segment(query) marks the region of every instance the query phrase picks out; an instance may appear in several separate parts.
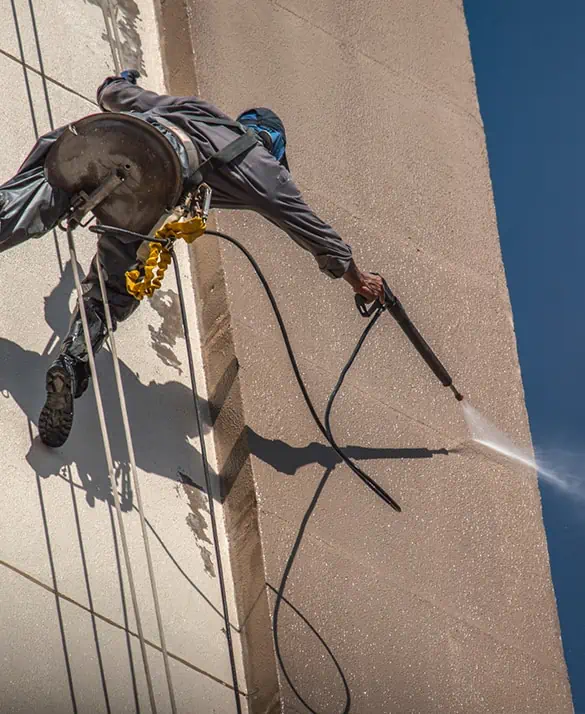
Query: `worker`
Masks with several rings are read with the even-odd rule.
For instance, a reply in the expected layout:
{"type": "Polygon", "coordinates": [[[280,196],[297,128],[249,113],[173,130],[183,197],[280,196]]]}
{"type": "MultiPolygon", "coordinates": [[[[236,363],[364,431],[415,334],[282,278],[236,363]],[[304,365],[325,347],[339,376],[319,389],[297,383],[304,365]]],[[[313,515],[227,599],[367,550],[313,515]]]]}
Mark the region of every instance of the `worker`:
{"type": "MultiPolygon", "coordinates": [[[[140,88],[137,83],[140,76],[136,70],[125,70],[118,75],[107,78],[97,90],[97,101],[102,111],[133,114],[147,120],[168,139],[185,165],[185,150],[180,137],[187,135],[203,162],[231,143],[242,130],[255,133],[257,142],[244,154],[210,172],[205,180],[212,190],[211,208],[253,209],[287,233],[298,245],[312,254],[322,272],[332,278],[343,278],[354,290],[370,301],[383,297],[383,283],[379,276],[358,269],[350,248],[329,225],[320,219],[305,203],[288,170],[285,129],[279,117],[269,109],[255,108],[242,113],[235,122],[213,105],[195,96],[178,97],[162,95],[140,88]]],[[[44,161],[50,148],[64,131],[64,126],[40,138],[16,175],[0,187],[0,252],[51,231],[70,211],[72,196],[48,183],[43,173],[44,161]]],[[[42,441],[51,448],[65,444],[73,424],[74,401],[87,389],[90,376],[87,351],[79,310],[76,306],[58,356],[49,367],[46,379],[46,401],[39,418],[39,431],[42,441]]],[[[105,340],[107,332],[96,264],[98,257],[106,277],[106,288],[114,326],[131,315],[140,303],[126,289],[125,273],[139,264],[138,251],[140,243],[123,243],[113,235],[106,234],[99,237],[97,254],[82,285],[93,351],[97,352],[105,340]]]]}

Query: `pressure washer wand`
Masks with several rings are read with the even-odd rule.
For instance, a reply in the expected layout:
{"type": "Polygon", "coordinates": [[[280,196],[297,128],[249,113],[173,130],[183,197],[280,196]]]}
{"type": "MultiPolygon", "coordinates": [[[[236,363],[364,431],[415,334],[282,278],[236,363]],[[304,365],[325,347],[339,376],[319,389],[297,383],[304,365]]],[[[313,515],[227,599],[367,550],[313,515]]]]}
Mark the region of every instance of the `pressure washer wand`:
{"type": "Polygon", "coordinates": [[[463,401],[463,396],[456,388],[450,375],[408,316],[398,297],[393,294],[383,277],[385,296],[384,306],[377,299],[369,308],[363,296],[356,294],[355,299],[358,310],[363,317],[369,317],[377,310],[387,309],[397,322],[409,340],[433,372],[443,385],[450,388],[458,401],[463,401]]]}

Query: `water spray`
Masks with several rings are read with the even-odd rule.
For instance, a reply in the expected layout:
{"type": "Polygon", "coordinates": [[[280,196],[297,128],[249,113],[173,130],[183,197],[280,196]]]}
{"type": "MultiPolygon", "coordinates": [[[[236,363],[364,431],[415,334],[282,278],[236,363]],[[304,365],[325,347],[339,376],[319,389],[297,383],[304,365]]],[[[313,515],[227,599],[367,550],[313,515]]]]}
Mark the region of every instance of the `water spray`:
{"type": "Polygon", "coordinates": [[[383,305],[378,299],[368,307],[366,299],[362,295],[356,294],[355,299],[357,309],[363,317],[370,317],[377,311],[381,312],[387,310],[397,322],[401,329],[435,375],[445,387],[449,387],[457,400],[461,402],[464,398],[454,385],[452,378],[444,366],[408,316],[398,297],[393,293],[384,278],[382,278],[385,296],[383,305]]]}
{"type": "Polygon", "coordinates": [[[531,449],[520,447],[511,439],[483,416],[464,397],[454,385],[451,376],[408,316],[402,304],[382,277],[385,296],[383,305],[378,299],[369,306],[364,297],[358,294],[354,297],[358,310],[363,317],[379,316],[385,309],[392,315],[415,348],[436,376],[444,386],[449,387],[458,401],[462,402],[464,417],[473,441],[510,460],[537,471],[539,477],[558,490],[585,499],[585,486],[582,480],[574,475],[552,467],[535,456],[531,449]]]}

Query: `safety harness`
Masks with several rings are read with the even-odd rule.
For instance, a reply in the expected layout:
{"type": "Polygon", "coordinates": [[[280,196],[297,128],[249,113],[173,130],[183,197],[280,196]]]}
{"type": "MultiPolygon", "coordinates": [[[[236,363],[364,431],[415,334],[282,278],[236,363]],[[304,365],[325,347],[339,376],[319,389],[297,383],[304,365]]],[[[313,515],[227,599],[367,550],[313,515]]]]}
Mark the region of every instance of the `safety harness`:
{"type": "Polygon", "coordinates": [[[201,163],[197,148],[189,136],[181,128],[155,114],[152,119],[172,133],[179,141],[185,150],[189,165],[190,175],[184,180],[182,197],[174,216],[168,219],[156,232],[153,240],[149,242],[149,254],[143,266],[125,272],[127,292],[139,301],[146,297],[152,297],[155,291],[161,287],[165,273],[171,262],[171,254],[170,249],[175,240],[182,239],[191,244],[205,232],[211,199],[211,190],[206,181],[208,176],[236,159],[241,157],[255,146],[264,143],[258,133],[233,120],[211,117],[197,118],[201,123],[224,126],[241,133],[239,137],[201,163]]]}

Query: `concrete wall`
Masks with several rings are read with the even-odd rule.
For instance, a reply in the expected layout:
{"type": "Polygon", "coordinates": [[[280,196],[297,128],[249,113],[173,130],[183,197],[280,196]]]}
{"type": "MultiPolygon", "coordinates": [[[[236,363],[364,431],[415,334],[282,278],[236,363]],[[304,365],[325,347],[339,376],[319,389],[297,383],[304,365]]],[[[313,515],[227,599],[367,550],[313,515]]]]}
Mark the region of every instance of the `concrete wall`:
{"type": "MultiPolygon", "coordinates": [[[[300,397],[267,301],[248,265],[232,248],[201,243],[194,254],[210,392],[216,394],[216,439],[224,464],[225,489],[232,522],[234,567],[240,575],[240,610],[249,617],[248,642],[260,641],[261,654],[251,645],[247,667],[263,693],[255,710],[271,708],[274,665],[266,646],[266,599],[256,597],[264,581],[276,588],[303,514],[324,471],[333,471],[302,545],[285,595],[333,649],[349,685],[355,714],[446,712],[553,714],[572,712],[535,474],[472,449],[459,406],[437,382],[389,317],[376,328],[342,391],[332,422],[340,444],[353,446],[360,463],[403,505],[399,516],[378,500],[326,449],[300,397]],[[244,421],[247,425],[250,462],[246,461],[244,421]]],[[[359,265],[383,273],[472,403],[522,444],[530,444],[509,299],[500,254],[485,146],[461,2],[452,0],[272,1],[192,0],[187,4],[197,77],[190,80],[183,61],[168,68],[176,87],[195,89],[233,114],[253,104],[270,105],[282,115],[288,128],[292,171],[308,202],[352,244],[359,265]]],[[[218,226],[243,240],[259,260],[277,296],[306,380],[320,410],[364,325],[356,313],[348,285],[321,277],[310,257],[257,216],[221,212],[218,226]]],[[[286,607],[281,617],[281,639],[288,673],[311,708],[331,714],[343,711],[343,686],[329,656],[301,619],[286,607]]],[[[282,712],[304,712],[279,674],[282,712]]],[[[167,31],[171,59],[179,51],[167,31]]]]}

